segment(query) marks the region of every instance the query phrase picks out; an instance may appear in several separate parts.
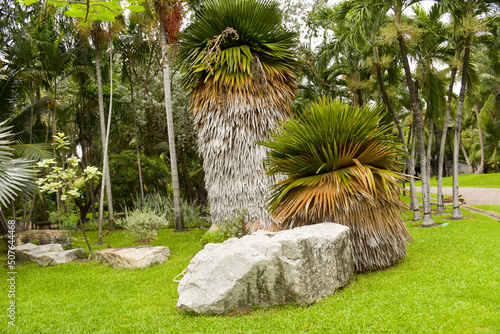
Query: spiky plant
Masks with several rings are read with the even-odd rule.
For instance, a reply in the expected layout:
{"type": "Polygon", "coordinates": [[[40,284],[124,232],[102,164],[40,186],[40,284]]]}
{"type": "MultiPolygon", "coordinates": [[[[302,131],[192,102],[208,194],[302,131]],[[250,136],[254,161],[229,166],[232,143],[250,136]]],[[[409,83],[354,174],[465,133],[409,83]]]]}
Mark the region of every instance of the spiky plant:
{"type": "Polygon", "coordinates": [[[361,272],[380,269],[392,265],[402,259],[406,254],[406,245],[411,238],[400,216],[401,212],[406,209],[405,205],[399,198],[399,190],[398,179],[404,177],[397,172],[399,164],[395,158],[403,152],[401,146],[388,136],[389,127],[380,125],[383,106],[356,107],[326,98],[310,106],[301,118],[291,119],[285,123],[272,134],[272,139],[260,143],[270,149],[266,163],[269,175],[285,175],[286,179],[278,183],[274,188],[269,203],[273,216],[279,224],[278,229],[285,229],[325,222],[336,222],[350,227],[356,271],[361,272]]]}
{"type": "Polygon", "coordinates": [[[203,6],[196,14],[193,22],[180,37],[180,59],[183,64],[183,86],[191,92],[191,106],[199,136],[199,147],[204,159],[205,180],[210,204],[212,221],[217,225],[225,219],[235,218],[239,209],[244,208],[248,210],[247,222],[258,222],[266,226],[271,225],[272,221],[265,204],[270,185],[275,182],[275,177],[266,178],[263,162],[268,148],[257,145],[255,141],[268,139],[271,129],[290,116],[290,105],[296,91],[295,77],[292,69],[294,65],[293,49],[295,34],[286,30],[282,24],[282,15],[275,1],[235,0],[213,0],[204,2],[203,6]]]}

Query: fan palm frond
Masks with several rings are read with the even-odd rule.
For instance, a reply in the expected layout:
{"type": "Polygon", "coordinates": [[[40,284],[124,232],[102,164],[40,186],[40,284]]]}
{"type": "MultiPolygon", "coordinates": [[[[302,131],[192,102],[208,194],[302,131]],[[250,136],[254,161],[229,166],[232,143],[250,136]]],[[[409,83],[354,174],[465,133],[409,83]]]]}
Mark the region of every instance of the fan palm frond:
{"type": "Polygon", "coordinates": [[[278,183],[273,189],[269,202],[270,209],[280,229],[284,229],[330,221],[350,226],[355,259],[355,267],[358,272],[383,268],[394,264],[406,255],[405,245],[411,238],[399,214],[407,208],[399,198],[400,184],[397,182],[405,176],[398,172],[399,164],[396,158],[404,154],[401,145],[393,141],[388,134],[390,127],[380,125],[384,109],[382,105],[360,108],[325,98],[319,102],[314,104],[299,118],[289,120],[271,135],[271,140],[261,141],[262,145],[270,149],[266,163],[269,175],[285,174],[286,179],[278,183]]]}
{"type": "Polygon", "coordinates": [[[5,121],[0,123],[0,205],[5,206],[19,196],[31,196],[36,189],[35,183],[34,182],[36,178],[36,171],[32,162],[24,159],[13,159],[12,148],[9,146],[13,143],[11,139],[12,133],[8,130],[11,128],[2,126],[7,122],[5,121]]]}

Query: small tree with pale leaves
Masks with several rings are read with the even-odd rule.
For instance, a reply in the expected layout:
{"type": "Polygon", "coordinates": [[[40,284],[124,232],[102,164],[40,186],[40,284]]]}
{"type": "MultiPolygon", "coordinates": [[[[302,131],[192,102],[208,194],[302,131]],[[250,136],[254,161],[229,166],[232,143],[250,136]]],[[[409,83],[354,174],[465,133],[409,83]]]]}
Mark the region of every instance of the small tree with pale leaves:
{"type": "MultiPolygon", "coordinates": [[[[40,162],[36,165],[46,171],[45,177],[39,178],[37,183],[41,192],[52,193],[62,190],[61,201],[65,202],[72,201],[77,211],[78,209],[75,199],[81,197],[76,181],[83,176],[85,181],[92,180],[102,174],[97,167],[89,166],[82,171],[79,165],[80,159],[73,157],[68,157],[60,167],[56,159],[47,159],[40,162]]],[[[56,142],[52,144],[59,150],[65,150],[69,149],[69,139],[62,133],[57,133],[54,137],[56,142]]],[[[89,259],[92,255],[92,250],[84,229],[82,220],[79,217],[79,225],[83,234],[89,250],[89,259]]]]}

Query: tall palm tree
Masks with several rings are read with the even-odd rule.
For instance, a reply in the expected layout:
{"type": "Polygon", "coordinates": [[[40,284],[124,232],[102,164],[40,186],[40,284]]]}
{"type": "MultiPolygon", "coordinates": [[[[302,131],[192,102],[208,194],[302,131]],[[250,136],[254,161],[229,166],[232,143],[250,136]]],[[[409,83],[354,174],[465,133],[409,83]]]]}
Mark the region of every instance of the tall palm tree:
{"type": "Polygon", "coordinates": [[[270,175],[285,175],[286,179],[279,182],[275,187],[269,202],[273,216],[279,224],[279,229],[285,229],[324,222],[334,222],[349,226],[354,256],[355,270],[359,272],[384,268],[397,262],[406,255],[406,244],[411,238],[399,214],[406,210],[406,206],[399,198],[399,180],[403,176],[397,171],[400,167],[395,157],[403,152],[401,143],[394,142],[388,134],[391,126],[380,126],[384,108],[380,105],[371,107],[355,107],[338,101],[334,102],[326,98],[314,104],[299,118],[290,119],[272,134],[272,140],[263,141],[262,145],[271,149],[268,155],[267,165],[270,175]]]}
{"type": "Polygon", "coordinates": [[[379,12],[382,10],[385,14],[392,10],[394,14],[394,23],[393,25],[395,32],[393,36],[397,41],[403,65],[406,81],[406,85],[409,93],[414,120],[415,128],[417,139],[417,146],[420,159],[422,182],[422,199],[424,210],[424,216],[422,225],[427,227],[434,226],[434,221],[432,217],[432,209],[430,197],[430,180],[428,176],[427,165],[427,159],[424,138],[424,125],[422,115],[419,104],[418,93],[413,82],[408,53],[407,39],[408,33],[403,22],[403,12],[408,8],[418,2],[417,0],[374,0],[369,6],[369,10],[379,12]]]}
{"type": "Polygon", "coordinates": [[[486,12],[491,8],[489,5],[498,6],[497,1],[479,0],[464,0],[460,1],[440,0],[444,7],[451,13],[454,23],[459,30],[463,39],[463,51],[462,70],[461,87],[457,107],[455,126],[455,134],[453,152],[453,206],[452,219],[459,219],[463,218],[460,208],[459,195],[458,170],[458,163],[461,138],[462,115],[464,105],[466,88],[467,84],[471,44],[477,33],[481,31],[482,27],[480,15],[486,12]]]}
{"type": "Polygon", "coordinates": [[[267,139],[271,130],[290,115],[290,105],[297,87],[293,70],[295,34],[286,30],[283,25],[281,13],[275,1],[236,0],[213,0],[205,2],[203,6],[195,15],[193,22],[181,36],[180,48],[184,74],[183,85],[191,92],[191,106],[199,136],[199,147],[204,159],[205,179],[213,224],[218,224],[225,219],[236,217],[239,209],[244,208],[248,210],[247,222],[266,226],[273,225],[273,220],[267,210],[265,202],[270,187],[279,177],[266,177],[263,162],[268,149],[257,145],[255,141],[267,139]]]}
{"type": "Polygon", "coordinates": [[[183,220],[179,178],[175,141],[174,124],[172,109],[171,84],[169,45],[177,41],[177,35],[179,31],[182,17],[181,13],[182,7],[179,1],[158,1],[155,8],[158,19],[160,23],[160,31],[162,55],[164,93],[165,95],[165,103],[167,122],[167,126],[172,182],[174,205],[176,231],[180,231],[184,230],[184,224],[183,220]]]}

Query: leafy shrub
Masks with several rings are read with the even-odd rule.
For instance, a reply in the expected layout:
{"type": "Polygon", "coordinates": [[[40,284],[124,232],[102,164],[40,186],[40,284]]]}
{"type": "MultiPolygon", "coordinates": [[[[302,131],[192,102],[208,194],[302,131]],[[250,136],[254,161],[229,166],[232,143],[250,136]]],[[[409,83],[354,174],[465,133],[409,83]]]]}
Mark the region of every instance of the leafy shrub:
{"type": "Polygon", "coordinates": [[[228,239],[236,237],[238,238],[242,237],[248,233],[245,222],[248,211],[247,209],[237,209],[238,216],[233,219],[226,219],[219,225],[217,230],[206,234],[201,238],[200,242],[204,245],[208,243],[221,243],[228,239]]]}
{"type": "Polygon", "coordinates": [[[135,237],[140,241],[145,241],[149,244],[150,239],[154,239],[157,234],[156,230],[161,229],[167,226],[168,224],[163,217],[158,216],[158,215],[149,209],[146,208],[141,210],[136,210],[129,212],[123,223],[124,227],[135,237]]]}
{"type": "MultiPolygon", "coordinates": [[[[99,225],[99,221],[97,220],[95,221],[89,221],[86,223],[84,223],[84,226],[86,231],[98,231],[99,225]]],[[[105,219],[107,220],[103,220],[103,224],[102,229],[105,230],[109,230],[109,220],[105,219]]],[[[118,229],[118,226],[114,226],[117,227],[118,229]]]]}

